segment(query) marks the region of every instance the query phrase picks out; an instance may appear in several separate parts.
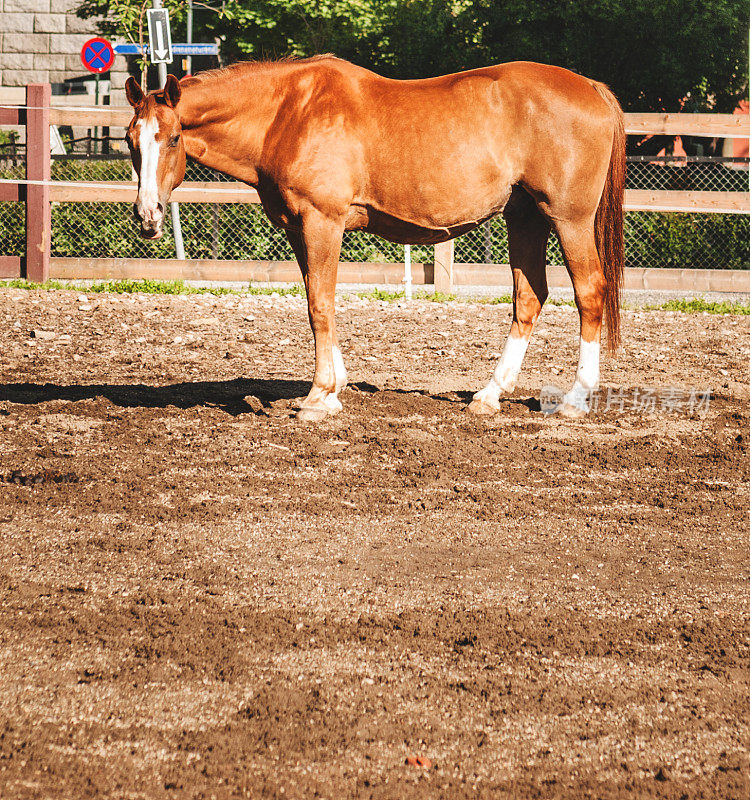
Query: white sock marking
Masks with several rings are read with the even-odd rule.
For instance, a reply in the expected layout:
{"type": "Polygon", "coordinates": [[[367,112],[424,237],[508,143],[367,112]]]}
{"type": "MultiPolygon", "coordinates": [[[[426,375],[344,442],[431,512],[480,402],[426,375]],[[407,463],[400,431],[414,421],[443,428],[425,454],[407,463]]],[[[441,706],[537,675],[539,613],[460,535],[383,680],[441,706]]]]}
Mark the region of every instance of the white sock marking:
{"type": "Polygon", "coordinates": [[[332,346],[332,354],[334,369],[336,388],[335,394],[337,394],[346,386],[348,378],[341,351],[338,346],[332,346]]]}
{"type": "Polygon", "coordinates": [[[474,395],[474,399],[484,402],[490,405],[496,405],[501,393],[510,392],[514,389],[530,340],[520,337],[508,336],[502,354],[494,370],[493,375],[488,384],[481,390],[474,395]]]}
{"type": "Polygon", "coordinates": [[[589,411],[588,399],[591,392],[598,388],[600,371],[600,342],[587,342],[581,339],[579,361],[576,377],[573,387],[563,398],[563,402],[585,411],[589,411]]]}

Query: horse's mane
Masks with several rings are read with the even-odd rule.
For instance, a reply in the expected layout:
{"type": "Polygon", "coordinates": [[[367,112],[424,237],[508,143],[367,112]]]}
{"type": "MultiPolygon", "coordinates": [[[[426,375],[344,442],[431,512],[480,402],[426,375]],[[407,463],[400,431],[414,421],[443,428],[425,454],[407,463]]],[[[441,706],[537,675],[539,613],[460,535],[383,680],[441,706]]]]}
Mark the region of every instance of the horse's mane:
{"type": "Polygon", "coordinates": [[[290,64],[298,65],[336,58],[333,54],[322,54],[309,57],[303,57],[289,56],[274,60],[265,60],[238,62],[224,67],[203,71],[195,75],[183,78],[181,83],[188,85],[235,79],[240,79],[244,76],[262,70],[290,64]]]}

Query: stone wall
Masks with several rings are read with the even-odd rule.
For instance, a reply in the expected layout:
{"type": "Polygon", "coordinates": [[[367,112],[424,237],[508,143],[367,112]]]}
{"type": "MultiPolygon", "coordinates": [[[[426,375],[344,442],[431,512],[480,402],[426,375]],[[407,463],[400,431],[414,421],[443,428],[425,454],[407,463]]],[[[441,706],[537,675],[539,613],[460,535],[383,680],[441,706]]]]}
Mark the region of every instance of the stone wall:
{"type": "MultiPolygon", "coordinates": [[[[33,82],[61,83],[70,78],[92,76],[83,66],[80,59],[81,48],[85,41],[97,33],[94,20],[80,20],[75,14],[75,10],[81,0],[0,0],[0,87],[21,86],[33,82]]],[[[116,56],[114,68],[110,75],[113,88],[122,88],[127,77],[125,57],[116,56]]]]}

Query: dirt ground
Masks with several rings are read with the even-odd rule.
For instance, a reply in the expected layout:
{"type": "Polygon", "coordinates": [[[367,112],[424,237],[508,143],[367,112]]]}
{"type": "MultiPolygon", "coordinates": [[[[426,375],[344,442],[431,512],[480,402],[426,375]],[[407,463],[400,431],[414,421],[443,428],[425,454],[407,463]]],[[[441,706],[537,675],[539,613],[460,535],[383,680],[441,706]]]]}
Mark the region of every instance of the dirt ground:
{"type": "Polygon", "coordinates": [[[577,314],[567,306],[545,308],[517,389],[496,417],[475,419],[464,411],[470,395],[487,381],[509,325],[510,306],[418,301],[402,305],[352,299],[339,302],[339,326],[351,383],[340,415],[317,426],[297,423],[291,414],[312,373],[311,339],[301,298],[107,295],[0,290],[0,798],[580,798],[750,798],[750,573],[749,484],[750,317],[626,311],[623,352],[603,364],[604,399],[624,398],[580,421],[540,413],[538,392],[547,382],[568,387],[575,370],[577,314]]]}

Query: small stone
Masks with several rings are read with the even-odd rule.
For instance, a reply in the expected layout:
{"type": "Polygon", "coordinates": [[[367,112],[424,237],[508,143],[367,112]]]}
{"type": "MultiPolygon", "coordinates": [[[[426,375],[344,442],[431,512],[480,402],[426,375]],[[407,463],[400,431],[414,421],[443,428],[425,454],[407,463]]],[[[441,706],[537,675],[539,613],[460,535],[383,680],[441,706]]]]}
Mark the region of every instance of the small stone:
{"type": "Polygon", "coordinates": [[[287,345],[291,343],[291,339],[287,338],[281,340],[279,340],[278,345],[283,346],[287,345]]]}
{"type": "Polygon", "coordinates": [[[669,771],[666,767],[661,767],[655,776],[656,781],[665,782],[672,780],[671,775],[669,771]]]}
{"type": "Polygon", "coordinates": [[[35,329],[31,331],[31,336],[36,339],[45,340],[51,340],[56,338],[56,332],[39,329],[35,329]]]}
{"type": "Polygon", "coordinates": [[[253,413],[258,414],[262,414],[267,413],[265,409],[261,400],[257,397],[253,395],[249,395],[244,398],[244,402],[249,406],[253,413]]]}

